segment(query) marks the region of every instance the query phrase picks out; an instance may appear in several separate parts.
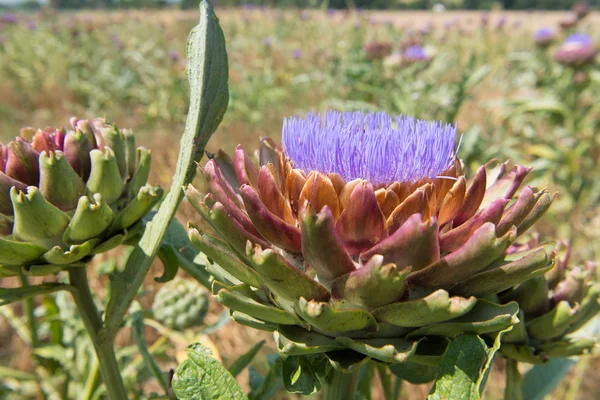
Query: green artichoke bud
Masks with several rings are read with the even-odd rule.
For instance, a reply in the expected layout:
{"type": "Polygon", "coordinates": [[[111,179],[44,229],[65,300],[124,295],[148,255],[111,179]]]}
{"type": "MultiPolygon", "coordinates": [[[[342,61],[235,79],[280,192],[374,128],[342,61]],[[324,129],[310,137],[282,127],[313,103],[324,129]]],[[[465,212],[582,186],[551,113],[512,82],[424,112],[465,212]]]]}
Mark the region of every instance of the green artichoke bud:
{"type": "Polygon", "coordinates": [[[554,253],[543,245],[508,261],[506,252],[510,245],[546,211],[554,196],[528,187],[518,190],[530,169],[502,164],[482,166],[471,180],[467,180],[454,153],[456,128],[399,117],[393,120],[385,114],[340,113],[330,112],[321,117],[310,113],[305,119],[293,117],[284,123],[283,150],[270,139],[262,139],[257,166],[240,145],[233,160],[220,152],[202,168],[211,193],[203,197],[192,185],[184,188],[188,199],[214,232],[202,231],[191,225],[189,232],[192,243],[214,263],[207,267],[214,277],[213,293],[239,323],[275,333],[280,353],[291,355],[324,353],[335,367],[368,358],[391,364],[408,361],[428,364],[441,356],[448,342],[461,333],[493,334],[518,323],[516,302],[498,305],[488,299],[530,278],[543,274],[552,266],[554,253]]]}
{"type": "MultiPolygon", "coordinates": [[[[598,339],[573,334],[600,311],[600,285],[595,281],[596,263],[586,262],[581,266],[569,266],[570,250],[568,242],[558,242],[557,249],[558,254],[552,269],[533,279],[522,283],[500,294],[499,298],[502,302],[517,301],[520,306],[519,324],[504,336],[501,352],[504,356],[519,361],[536,364],[546,362],[552,357],[566,357],[580,355],[590,352],[597,344],[598,339]]],[[[525,244],[511,247],[507,258],[519,253],[527,253],[539,245],[536,237],[525,244]]]]}
{"type": "Polygon", "coordinates": [[[0,248],[0,276],[18,275],[23,267],[28,274],[43,275],[58,271],[68,266],[82,265],[95,254],[109,250],[132,237],[141,223],[141,219],[162,196],[161,188],[147,185],[149,162],[149,152],[142,148],[136,150],[132,134],[122,132],[114,125],[103,119],[88,121],[71,118],[71,130],[51,128],[37,131],[31,128],[22,128],[20,136],[5,146],[0,144],[0,248]]]}
{"type": "Polygon", "coordinates": [[[181,330],[202,325],[209,306],[208,291],[194,280],[177,279],[170,281],[161,287],[156,294],[152,307],[154,318],[166,326],[172,329],[181,330]]]}

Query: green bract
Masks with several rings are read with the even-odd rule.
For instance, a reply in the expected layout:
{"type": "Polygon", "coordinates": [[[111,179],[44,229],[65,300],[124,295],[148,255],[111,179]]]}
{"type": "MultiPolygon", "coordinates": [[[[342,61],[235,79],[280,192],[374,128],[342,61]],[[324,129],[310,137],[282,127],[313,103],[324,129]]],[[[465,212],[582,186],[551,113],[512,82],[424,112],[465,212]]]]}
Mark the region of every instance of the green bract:
{"type": "Polygon", "coordinates": [[[22,269],[30,275],[44,275],[56,272],[68,266],[82,266],[94,255],[111,249],[134,236],[141,219],[161,197],[162,189],[147,185],[150,166],[150,152],[143,148],[136,148],[133,132],[120,129],[101,118],[90,121],[71,118],[71,130],[51,128],[36,131],[30,128],[22,128],[20,136],[5,146],[0,145],[0,250],[0,276],[18,275],[22,269]]]}
{"type": "Polygon", "coordinates": [[[298,169],[272,141],[265,139],[260,148],[258,166],[239,145],[233,160],[221,151],[202,169],[211,193],[203,197],[192,185],[185,188],[187,198],[215,233],[209,233],[191,225],[190,240],[215,263],[207,267],[215,278],[213,293],[220,302],[231,310],[233,319],[254,328],[274,332],[280,353],[293,356],[324,353],[335,368],[345,369],[368,358],[391,364],[406,362],[437,366],[450,340],[464,333],[496,334],[517,323],[518,303],[498,304],[487,300],[519,283],[542,274],[553,266],[554,252],[540,244],[533,252],[508,259],[506,253],[509,246],[547,210],[553,198],[550,194],[527,187],[518,190],[529,169],[499,163],[482,166],[471,180],[466,180],[458,160],[437,178],[375,186],[361,178],[348,182],[338,175],[298,169]]]}
{"type": "MultiPolygon", "coordinates": [[[[500,350],[503,355],[514,360],[537,364],[546,362],[550,357],[568,357],[588,353],[597,345],[598,337],[584,337],[573,334],[600,312],[600,286],[595,280],[596,264],[587,261],[581,266],[569,266],[570,249],[568,243],[561,241],[557,247],[558,255],[554,267],[543,275],[522,283],[500,295],[501,302],[518,301],[520,308],[519,323],[503,337],[503,344],[500,350]]],[[[534,249],[538,244],[535,238],[527,244],[515,247],[513,252],[506,259],[510,259],[520,254],[536,254],[534,249]]]]}
{"type": "Polygon", "coordinates": [[[198,283],[191,280],[176,279],[167,283],[158,290],[154,299],[152,306],[153,316],[160,322],[171,329],[181,330],[196,326],[202,325],[209,306],[208,299],[208,291],[198,283]]]}

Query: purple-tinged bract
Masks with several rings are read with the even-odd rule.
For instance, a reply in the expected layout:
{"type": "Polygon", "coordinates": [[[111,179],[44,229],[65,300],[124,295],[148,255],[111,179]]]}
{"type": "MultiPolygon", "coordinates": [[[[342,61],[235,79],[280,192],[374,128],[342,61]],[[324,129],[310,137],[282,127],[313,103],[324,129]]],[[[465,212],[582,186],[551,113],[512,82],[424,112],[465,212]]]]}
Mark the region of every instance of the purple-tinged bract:
{"type": "Polygon", "coordinates": [[[359,178],[367,180],[375,185],[396,182],[413,182],[426,178],[434,179],[451,166],[455,156],[456,128],[449,124],[419,120],[400,115],[393,117],[383,112],[376,113],[328,111],[322,114],[309,113],[304,117],[291,117],[284,120],[283,129],[283,148],[295,167],[309,172],[314,170],[326,173],[338,173],[347,181],[359,178]]]}

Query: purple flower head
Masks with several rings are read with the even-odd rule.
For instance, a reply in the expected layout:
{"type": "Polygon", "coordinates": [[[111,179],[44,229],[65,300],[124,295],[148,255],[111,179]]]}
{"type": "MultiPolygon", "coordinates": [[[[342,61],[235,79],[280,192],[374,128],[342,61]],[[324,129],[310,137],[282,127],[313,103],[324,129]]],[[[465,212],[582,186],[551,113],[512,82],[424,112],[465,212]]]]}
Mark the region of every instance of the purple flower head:
{"type": "Polygon", "coordinates": [[[571,66],[583,66],[594,62],[596,55],[596,51],[591,37],[585,34],[579,33],[575,33],[570,35],[560,47],[556,50],[555,57],[556,61],[564,65],[571,66]]]}
{"type": "Polygon", "coordinates": [[[536,44],[542,46],[546,46],[553,42],[556,38],[556,32],[551,28],[547,27],[543,27],[535,31],[533,36],[536,44]]]}
{"type": "Polygon", "coordinates": [[[19,16],[17,14],[9,13],[8,14],[4,14],[0,15],[0,23],[7,24],[15,24],[19,22],[20,20],[19,16]]]}
{"type": "Polygon", "coordinates": [[[180,57],[179,56],[178,52],[174,50],[172,50],[168,52],[168,58],[172,61],[178,61],[180,57]]]}
{"type": "Polygon", "coordinates": [[[303,54],[302,50],[298,49],[294,49],[292,52],[292,54],[293,58],[298,59],[302,58],[303,54]]]}
{"type": "Polygon", "coordinates": [[[414,182],[424,178],[435,178],[450,167],[455,158],[456,127],[440,122],[428,122],[401,115],[393,117],[383,112],[342,112],[330,110],[322,114],[309,113],[303,117],[294,116],[284,119],[282,137],[283,150],[296,167],[308,172],[314,170],[326,173],[339,173],[347,182],[358,178],[367,180],[376,185],[398,182],[414,182]]]}
{"type": "Polygon", "coordinates": [[[593,41],[591,37],[589,35],[582,33],[573,33],[566,38],[564,44],[573,44],[589,46],[593,45],[593,41]]]}
{"type": "Polygon", "coordinates": [[[416,45],[410,45],[404,52],[404,57],[405,61],[412,63],[414,62],[427,61],[431,58],[427,53],[423,46],[416,45]]]}

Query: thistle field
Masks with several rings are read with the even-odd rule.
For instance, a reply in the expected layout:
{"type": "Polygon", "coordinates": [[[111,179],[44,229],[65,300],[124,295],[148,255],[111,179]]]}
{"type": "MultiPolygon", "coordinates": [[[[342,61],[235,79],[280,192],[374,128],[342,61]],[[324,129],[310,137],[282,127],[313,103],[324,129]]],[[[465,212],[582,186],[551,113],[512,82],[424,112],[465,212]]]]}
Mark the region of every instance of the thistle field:
{"type": "MultiPolygon", "coordinates": [[[[558,237],[570,240],[575,262],[600,259],[600,64],[571,68],[555,62],[554,52],[571,32],[584,32],[600,43],[600,15],[590,14],[575,27],[560,29],[563,13],[387,12],[303,12],[252,8],[217,10],[226,37],[229,60],[230,101],[225,118],[206,148],[213,154],[222,149],[231,155],[239,142],[247,149],[257,148],[260,137],[269,136],[279,142],[283,117],[331,108],[342,110],[378,110],[455,123],[462,136],[458,154],[472,177],[475,167],[495,158],[534,167],[525,184],[559,193],[551,208],[537,227],[541,239],[558,237]],[[533,33],[541,27],[553,27],[557,39],[547,47],[536,46],[533,33]],[[398,55],[412,45],[422,45],[427,54],[427,61],[409,62],[398,55]],[[367,51],[381,44],[382,53],[367,51]]],[[[68,125],[71,115],[86,119],[104,115],[120,127],[134,129],[138,142],[152,150],[151,182],[168,189],[175,164],[188,106],[188,85],[185,68],[187,34],[197,22],[197,12],[166,11],[96,12],[0,15],[0,142],[8,142],[26,126],[68,125]]],[[[205,326],[174,332],[151,322],[141,325],[142,335],[163,371],[175,368],[185,355],[183,347],[197,340],[207,345],[226,366],[260,340],[267,340],[249,371],[236,378],[244,388],[254,387],[249,378],[268,371],[268,355],[276,350],[270,335],[225,321],[226,309],[211,299],[205,326]]],[[[34,376],[36,357],[56,363],[56,368],[82,369],[83,355],[32,353],[25,318],[26,306],[0,307],[0,365],[34,376]]],[[[147,398],[161,388],[136,347],[136,327],[126,326],[117,338],[126,383],[147,398]]],[[[591,399],[600,397],[599,355],[580,358],[549,399],[591,399]]],[[[56,329],[76,336],[82,329],[67,306],[55,319],[48,318],[56,304],[67,301],[57,294],[53,303],[39,301],[34,305],[50,341],[56,329]]],[[[120,267],[123,249],[95,258],[90,286],[102,297],[106,290],[109,272],[120,267]]],[[[7,398],[43,398],[41,393],[53,393],[50,376],[42,389],[32,380],[10,374],[0,367],[0,398],[4,381],[23,390],[19,395],[6,393],[7,398]]],[[[157,260],[138,297],[141,307],[151,309],[162,268],[157,260]]],[[[503,398],[503,360],[497,360],[486,390],[486,400],[503,398]]],[[[425,399],[429,385],[405,385],[402,399],[425,399]]],[[[199,217],[185,201],[177,215],[181,224],[199,217]]],[[[4,287],[18,286],[18,279],[0,278],[4,287]]],[[[296,398],[280,389],[274,398],[296,398]]],[[[45,398],[69,398],[56,393],[45,398]]],[[[196,178],[196,186],[203,187],[202,179],[196,178]]],[[[31,282],[42,282],[45,278],[33,278],[31,282]]]]}

